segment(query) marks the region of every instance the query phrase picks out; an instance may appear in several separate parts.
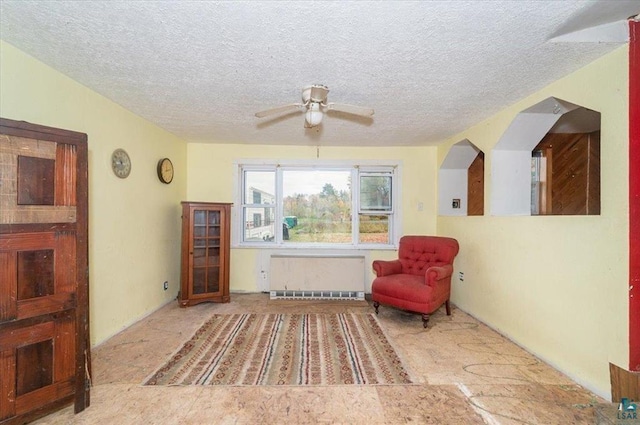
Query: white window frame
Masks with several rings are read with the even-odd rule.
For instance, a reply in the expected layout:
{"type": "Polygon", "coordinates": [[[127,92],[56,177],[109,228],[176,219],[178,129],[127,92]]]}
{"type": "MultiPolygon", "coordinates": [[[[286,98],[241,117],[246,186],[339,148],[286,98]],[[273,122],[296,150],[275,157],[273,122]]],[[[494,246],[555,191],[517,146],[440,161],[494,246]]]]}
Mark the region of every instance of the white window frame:
{"type": "Polygon", "coordinates": [[[401,175],[402,165],[401,161],[360,161],[318,160],[278,161],[247,159],[234,161],[235,174],[234,185],[235,201],[232,216],[232,247],[237,248],[283,249],[331,249],[382,250],[397,249],[399,237],[402,233],[401,210],[401,175]],[[244,207],[249,206],[244,199],[244,171],[275,171],[275,223],[283,223],[283,172],[291,170],[343,170],[352,172],[352,210],[352,243],[300,243],[283,241],[281,232],[276,229],[274,241],[244,241],[244,207]],[[360,173],[375,175],[391,175],[392,179],[391,196],[391,203],[392,207],[390,211],[360,211],[359,197],[360,193],[360,173]],[[359,221],[359,214],[378,215],[389,215],[389,243],[385,244],[358,243],[359,221]]]}

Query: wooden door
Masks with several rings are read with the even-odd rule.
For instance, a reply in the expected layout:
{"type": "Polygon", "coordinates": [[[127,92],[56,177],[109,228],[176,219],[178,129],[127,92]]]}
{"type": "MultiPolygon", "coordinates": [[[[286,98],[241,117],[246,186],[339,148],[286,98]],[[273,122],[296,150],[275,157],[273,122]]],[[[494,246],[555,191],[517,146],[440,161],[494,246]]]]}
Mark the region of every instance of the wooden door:
{"type": "Polygon", "coordinates": [[[4,119],[0,119],[0,423],[24,423],[73,402],[77,413],[89,405],[88,371],[90,363],[88,310],[87,169],[87,135],[79,133],[4,119]]]}

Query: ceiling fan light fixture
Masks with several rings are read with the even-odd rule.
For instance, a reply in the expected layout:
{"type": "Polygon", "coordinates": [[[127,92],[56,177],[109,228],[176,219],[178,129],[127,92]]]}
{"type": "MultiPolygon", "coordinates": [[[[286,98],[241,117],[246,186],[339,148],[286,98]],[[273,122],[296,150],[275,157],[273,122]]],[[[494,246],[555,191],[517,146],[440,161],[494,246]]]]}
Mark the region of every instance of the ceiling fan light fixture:
{"type": "Polygon", "coordinates": [[[366,117],[371,117],[374,113],[374,109],[359,106],[337,103],[328,103],[327,100],[328,87],[320,84],[315,84],[304,87],[302,91],[302,103],[296,103],[277,107],[257,112],[254,116],[261,118],[277,114],[282,114],[296,111],[305,112],[305,128],[310,128],[318,126],[322,123],[324,112],[328,110],[366,117]]]}
{"type": "Polygon", "coordinates": [[[323,114],[320,108],[320,104],[312,101],[309,105],[307,110],[305,114],[305,119],[309,127],[313,127],[317,126],[322,122],[323,114]]]}

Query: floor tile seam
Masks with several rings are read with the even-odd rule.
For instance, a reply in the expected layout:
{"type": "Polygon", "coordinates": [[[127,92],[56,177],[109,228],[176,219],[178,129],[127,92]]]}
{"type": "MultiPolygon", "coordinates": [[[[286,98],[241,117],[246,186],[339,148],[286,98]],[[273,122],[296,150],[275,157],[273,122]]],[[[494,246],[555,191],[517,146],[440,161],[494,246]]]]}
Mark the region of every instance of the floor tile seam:
{"type": "MultiPolygon", "coordinates": [[[[549,388],[557,387],[560,388],[566,385],[541,384],[533,383],[526,386],[537,387],[537,389],[529,393],[526,397],[517,395],[505,394],[497,392],[498,390],[509,391],[509,386],[502,386],[498,389],[495,384],[468,384],[473,388],[461,383],[455,386],[470,400],[484,398],[518,400],[525,404],[536,403],[547,405],[553,405],[562,409],[572,408],[583,409],[592,408],[600,404],[600,402],[597,397],[591,394],[577,395],[581,398],[588,396],[592,399],[584,402],[573,400],[560,401],[553,393],[548,391],[549,388]],[[495,390],[486,393],[487,390],[495,390]]],[[[524,385],[520,384],[515,384],[510,387],[519,389],[524,385]]],[[[491,412],[497,415],[501,413],[491,412]]],[[[582,388],[578,384],[576,387],[582,388]]]]}

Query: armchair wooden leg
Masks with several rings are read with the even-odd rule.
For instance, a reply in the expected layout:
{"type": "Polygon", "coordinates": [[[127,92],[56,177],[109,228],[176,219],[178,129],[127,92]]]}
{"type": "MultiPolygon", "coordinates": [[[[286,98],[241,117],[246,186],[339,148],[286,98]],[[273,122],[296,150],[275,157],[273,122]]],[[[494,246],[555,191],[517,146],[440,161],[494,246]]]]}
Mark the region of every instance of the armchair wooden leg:
{"type": "Polygon", "coordinates": [[[446,313],[449,317],[451,314],[450,301],[448,300],[446,300],[445,305],[446,309],[446,313]]]}
{"type": "Polygon", "coordinates": [[[422,314],[423,327],[426,328],[429,320],[430,315],[426,314],[422,314]]]}
{"type": "Polygon", "coordinates": [[[376,314],[378,314],[379,302],[375,301],[374,300],[373,304],[375,311],[376,314]]]}

